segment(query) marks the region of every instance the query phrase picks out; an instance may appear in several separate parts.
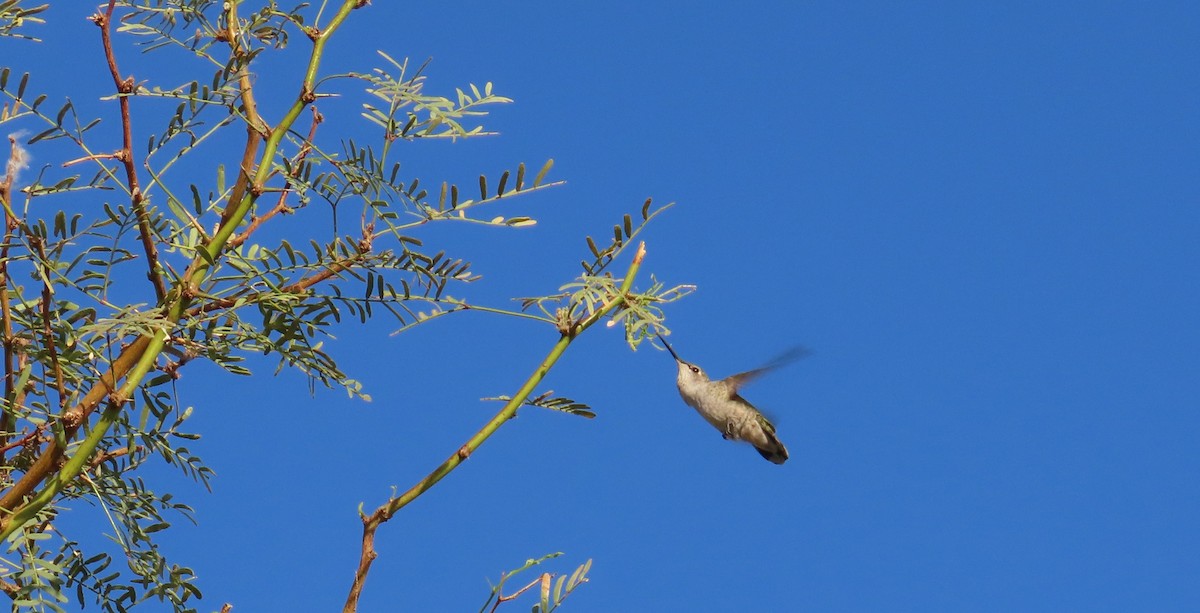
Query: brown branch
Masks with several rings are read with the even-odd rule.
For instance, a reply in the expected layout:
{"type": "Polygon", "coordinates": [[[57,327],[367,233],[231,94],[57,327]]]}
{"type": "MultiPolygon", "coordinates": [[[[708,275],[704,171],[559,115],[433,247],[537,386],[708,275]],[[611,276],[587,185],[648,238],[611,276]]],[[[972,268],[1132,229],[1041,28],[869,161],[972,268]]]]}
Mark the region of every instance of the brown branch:
{"type": "Polygon", "coordinates": [[[20,447],[41,436],[41,435],[48,426],[50,422],[45,422],[40,424],[32,431],[24,434],[18,439],[8,443],[2,447],[0,447],[0,452],[4,452],[14,448],[20,447]]]}
{"type": "MultiPolygon", "coordinates": [[[[262,216],[253,217],[246,230],[231,238],[228,244],[229,249],[236,248],[242,244],[264,223],[280,213],[289,214],[294,210],[286,204],[287,195],[292,191],[289,187],[285,187],[280,194],[279,201],[272,209],[262,216]]],[[[302,169],[302,163],[312,149],[311,144],[314,140],[317,127],[323,121],[323,117],[314,106],[311,107],[313,119],[309,132],[300,150],[291,163],[292,169],[290,175],[293,179],[297,178],[302,169]]]]}
{"type": "Polygon", "coordinates": [[[89,462],[90,468],[94,469],[106,461],[127,455],[132,451],[140,450],[141,446],[135,446],[134,448],[124,447],[111,451],[103,451],[97,452],[95,456],[89,462]]]}
{"type": "Polygon", "coordinates": [[[352,585],[343,609],[343,613],[355,613],[371,566],[378,554],[374,548],[374,537],[378,527],[388,520],[381,515],[379,508],[369,516],[362,516],[363,522],[363,534],[361,546],[360,560],[356,569],[352,585]]]}
{"type": "MultiPolygon", "coordinates": [[[[46,505],[79,471],[114,421],[131,393],[154,364],[163,348],[165,340],[159,331],[139,337],[125,347],[79,402],[62,414],[63,434],[50,442],[21,478],[0,497],[0,534],[11,534],[16,520],[24,521],[46,505]],[[107,397],[107,407],[76,454],[56,473],[65,455],[65,447],[107,397]],[[118,392],[118,383],[123,380],[125,385],[118,392]],[[62,478],[50,480],[51,473],[62,478]],[[36,491],[45,482],[47,489],[36,491]]],[[[270,130],[257,114],[249,73],[242,66],[239,75],[243,106],[247,118],[249,137],[243,156],[240,176],[222,218],[220,229],[203,247],[209,258],[197,254],[178,283],[177,291],[167,294],[163,276],[158,274],[157,252],[149,251],[151,276],[164,309],[164,320],[173,324],[178,323],[187,310],[199,284],[232,235],[235,224],[241,221],[262,192],[261,181],[267,180],[264,168],[259,166],[252,184],[248,172],[254,167],[259,141],[267,136],[264,159],[273,159],[280,139],[289,130],[303,106],[311,103],[306,94],[292,105],[278,126],[270,130]]],[[[107,12],[94,14],[93,19],[100,28],[110,71],[118,87],[125,139],[122,162],[128,167],[132,162],[131,124],[128,120],[128,98],[135,90],[133,78],[121,80],[111,45],[110,28],[116,0],[109,0],[107,12]]],[[[344,0],[313,49],[305,75],[302,91],[311,92],[326,39],[337,29],[357,3],[344,0]]],[[[236,61],[249,60],[237,47],[236,1],[224,4],[230,18],[228,33],[236,61]]],[[[140,207],[145,203],[136,182],[136,172],[127,172],[134,206],[140,207]]],[[[154,246],[147,219],[140,218],[141,238],[154,246]]]]}
{"type": "MultiPolygon", "coordinates": [[[[117,389],[117,385],[142,358],[152,341],[152,336],[142,336],[123,349],[106,371],[76,405],[65,411],[62,417],[64,436],[51,441],[21,478],[0,497],[0,529],[6,529],[14,510],[24,503],[47,478],[56,471],[65,454],[64,444],[72,439],[77,431],[97,409],[102,401],[117,389]]],[[[92,20],[100,29],[107,65],[118,90],[123,134],[123,149],[113,156],[124,165],[135,210],[138,216],[139,233],[145,249],[156,294],[161,303],[167,295],[164,279],[158,273],[158,257],[139,184],[132,153],[132,125],[130,120],[128,95],[134,91],[134,80],[121,78],[111,43],[111,24],[116,0],[109,0],[106,12],[93,15],[92,20]]],[[[249,93],[250,82],[248,74],[242,73],[243,101],[251,121],[251,136],[243,156],[243,174],[239,180],[240,186],[245,187],[245,168],[253,165],[260,136],[253,127],[259,120],[249,93]]],[[[10,326],[5,335],[6,361],[8,396],[12,397],[12,381],[15,377],[11,354],[12,335],[10,326]]],[[[6,282],[6,251],[0,251],[0,282],[6,282]]],[[[7,294],[0,285],[0,309],[7,318],[7,294]]],[[[17,225],[9,207],[5,206],[10,233],[17,225]]],[[[11,421],[7,411],[3,420],[11,421]]]]}
{"type": "Polygon", "coordinates": [[[99,27],[107,65],[119,95],[118,100],[120,111],[123,147],[115,156],[124,167],[131,198],[131,205],[137,217],[139,234],[147,260],[148,271],[147,276],[154,288],[158,302],[162,304],[167,294],[166,283],[159,269],[159,258],[148,212],[145,206],[145,199],[140,186],[133,154],[132,123],[130,111],[130,95],[135,89],[134,79],[130,77],[125,79],[121,78],[111,41],[111,24],[116,0],[109,0],[105,13],[98,13],[92,17],[92,21],[99,27]]]}
{"type": "MultiPolygon", "coordinates": [[[[143,335],[122,350],[110,367],[78,403],[63,414],[62,421],[64,432],[63,441],[70,441],[81,426],[107,396],[117,389],[117,384],[138,361],[151,343],[151,337],[143,335]]],[[[6,527],[12,516],[10,510],[18,508],[50,474],[56,470],[65,450],[57,439],[52,441],[17,482],[0,496],[0,531],[6,527]]]]}
{"type": "Polygon", "coordinates": [[[293,208],[286,206],[286,195],[291,190],[285,189],[281,194],[278,202],[272,209],[262,216],[253,216],[245,231],[232,237],[227,244],[229,249],[235,249],[242,244],[264,223],[279,214],[289,214],[293,212],[293,208]]]}
{"type": "MultiPolygon", "coordinates": [[[[369,250],[362,250],[355,255],[332,263],[320,271],[283,287],[279,291],[296,294],[306,291],[316,284],[329,279],[349,269],[369,253],[369,250]]],[[[192,318],[202,314],[232,307],[240,301],[251,304],[261,297],[275,293],[274,291],[264,291],[250,294],[240,294],[211,301],[188,309],[184,314],[184,318],[192,318]]]]}
{"type": "MultiPolygon", "coordinates": [[[[78,429],[96,409],[106,396],[116,389],[116,385],[138,361],[150,343],[150,337],[144,335],[136,340],[122,351],[96,385],[92,387],[80,402],[63,414],[65,440],[70,441],[78,429]]],[[[52,441],[21,479],[0,497],[0,509],[16,509],[56,467],[63,456],[64,450],[57,441],[52,441]]],[[[333,263],[319,272],[284,287],[284,291],[299,293],[350,268],[354,262],[362,258],[367,252],[361,252],[355,256],[333,263]]],[[[213,301],[186,311],[186,316],[194,316],[198,314],[232,306],[239,299],[235,297],[213,301]]],[[[10,514],[0,511],[0,530],[6,525],[10,514]]]]}
{"type": "MultiPolygon", "coordinates": [[[[27,385],[14,390],[9,407],[12,413],[12,424],[8,427],[15,427],[16,423],[16,409],[23,406],[27,395],[31,387],[27,385]]],[[[29,356],[27,352],[23,351],[17,351],[17,360],[14,370],[17,374],[23,372],[29,361],[29,356]]],[[[13,341],[18,347],[21,343],[21,339],[18,338],[13,341]]],[[[4,430],[5,436],[0,441],[7,439],[8,435],[7,430],[4,430]]],[[[5,417],[9,417],[9,411],[5,411],[5,417]]],[[[0,458],[2,458],[2,453],[0,453],[0,458]]]]}
{"type": "Polygon", "coordinates": [[[43,324],[44,343],[52,364],[52,369],[59,398],[59,407],[65,411],[68,398],[62,368],[58,358],[57,345],[51,323],[51,312],[52,290],[49,279],[50,271],[42,239],[36,236],[30,236],[30,241],[37,251],[39,260],[45,271],[42,276],[43,284],[41,296],[41,309],[43,324]]]}
{"type": "MultiPolygon", "coordinates": [[[[258,149],[264,134],[271,131],[257,112],[257,105],[253,95],[253,88],[249,73],[242,67],[239,71],[239,80],[240,95],[247,124],[247,139],[239,169],[239,174],[222,215],[220,226],[230,222],[248,190],[252,172],[256,165],[258,149]]],[[[218,37],[225,40],[231,48],[231,57],[236,58],[242,54],[238,30],[237,3],[226,3],[228,14],[226,31],[218,37]]]]}
{"type": "MultiPolygon", "coordinates": [[[[8,270],[9,250],[15,237],[14,231],[20,226],[12,207],[11,193],[17,170],[21,167],[24,155],[15,137],[9,135],[10,153],[4,178],[0,181],[0,204],[4,208],[5,226],[3,245],[0,249],[0,323],[4,356],[4,363],[5,400],[13,400],[16,396],[15,384],[17,372],[16,365],[11,306],[8,286],[9,278],[8,270]]],[[[15,424],[14,412],[17,404],[5,406],[0,417],[0,444],[9,439],[9,431],[15,424]]]]}

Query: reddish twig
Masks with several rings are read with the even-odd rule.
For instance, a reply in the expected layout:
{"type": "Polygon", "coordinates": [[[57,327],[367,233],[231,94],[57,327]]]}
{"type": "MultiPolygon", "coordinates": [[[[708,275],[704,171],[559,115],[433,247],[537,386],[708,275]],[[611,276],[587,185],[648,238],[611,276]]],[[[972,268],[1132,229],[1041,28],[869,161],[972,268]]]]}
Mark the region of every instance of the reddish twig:
{"type": "Polygon", "coordinates": [[[516,592],[508,596],[504,596],[498,593],[498,597],[491,610],[491,613],[494,613],[502,602],[514,600],[534,586],[540,583],[548,583],[552,578],[551,573],[543,573],[539,577],[516,592]]]}
{"type": "Polygon", "coordinates": [[[50,272],[42,239],[36,236],[30,236],[30,242],[37,250],[39,261],[45,271],[43,275],[43,286],[41,296],[41,311],[43,322],[43,332],[45,348],[50,358],[57,391],[59,395],[59,408],[65,411],[68,398],[62,368],[58,358],[57,345],[51,323],[51,312],[52,288],[49,281],[50,272]]]}
{"type": "Polygon", "coordinates": [[[106,12],[93,15],[92,20],[101,29],[101,38],[107,65],[119,95],[118,100],[120,112],[122,133],[122,149],[114,156],[123,164],[130,193],[132,207],[137,217],[139,234],[147,260],[148,271],[147,275],[153,286],[159,303],[163,302],[167,294],[166,283],[159,269],[157,248],[143,194],[141,190],[133,154],[132,125],[129,98],[136,88],[133,77],[121,78],[111,41],[111,24],[116,0],[109,0],[106,12]]]}
{"type": "Polygon", "coordinates": [[[106,461],[127,455],[132,451],[141,449],[140,445],[132,448],[124,447],[111,451],[99,451],[90,461],[90,468],[94,469],[106,461]]]}
{"type": "MultiPolygon", "coordinates": [[[[238,79],[243,112],[246,118],[247,128],[247,140],[245,145],[237,179],[220,221],[221,225],[229,223],[249,189],[250,178],[256,165],[258,149],[264,134],[270,130],[258,113],[251,80],[248,71],[241,67],[238,79]]],[[[238,18],[236,13],[237,3],[226,3],[227,17],[227,29],[218,35],[218,40],[225,40],[230,47],[232,59],[242,54],[237,28],[238,18]]]]}
{"type": "MultiPolygon", "coordinates": [[[[20,225],[13,212],[11,196],[17,170],[21,167],[26,155],[18,145],[15,137],[9,135],[10,153],[4,177],[0,181],[0,204],[4,210],[5,226],[3,245],[0,249],[0,323],[4,356],[4,391],[6,400],[13,401],[18,391],[14,389],[17,375],[12,317],[8,286],[9,276],[8,272],[9,250],[15,236],[14,232],[20,225]]],[[[4,408],[0,419],[0,442],[6,441],[9,436],[8,432],[15,424],[14,414],[16,402],[4,408]]]]}
{"type": "Polygon", "coordinates": [[[50,422],[44,422],[36,427],[33,431],[23,434],[20,438],[10,442],[0,448],[0,452],[5,452],[12,449],[26,445],[31,441],[41,436],[41,435],[47,427],[50,422]]]}
{"type": "MultiPolygon", "coordinates": [[[[289,214],[294,210],[286,204],[287,195],[291,192],[290,187],[285,187],[280,194],[279,200],[275,206],[264,215],[253,217],[246,230],[231,238],[228,243],[229,248],[236,248],[242,244],[264,223],[278,214],[289,214]]],[[[323,121],[323,117],[313,105],[311,109],[313,117],[309,132],[299,152],[292,161],[291,165],[292,169],[290,175],[294,179],[298,177],[302,169],[302,163],[312,149],[311,144],[314,140],[317,127],[323,121]]]]}
{"type": "Polygon", "coordinates": [[[356,263],[362,260],[370,251],[370,233],[365,231],[363,240],[359,242],[359,253],[331,263],[318,272],[298,280],[277,290],[238,294],[210,301],[190,308],[184,314],[184,318],[192,318],[202,314],[232,307],[240,301],[246,304],[253,304],[259,298],[277,293],[279,291],[295,294],[303,293],[314,286],[339,274],[349,269],[356,263]]]}
{"type": "MultiPolygon", "coordinates": [[[[62,441],[70,441],[87,418],[96,411],[102,401],[117,389],[117,384],[139,360],[150,345],[151,337],[142,336],[124,348],[112,363],[108,371],[99,377],[96,383],[79,402],[64,413],[62,418],[63,432],[62,441]]],[[[21,478],[0,497],[0,509],[17,509],[51,473],[57,469],[65,451],[64,446],[55,438],[42,452],[21,478]]],[[[0,517],[0,530],[4,529],[12,517],[11,512],[1,512],[0,517]]]]}

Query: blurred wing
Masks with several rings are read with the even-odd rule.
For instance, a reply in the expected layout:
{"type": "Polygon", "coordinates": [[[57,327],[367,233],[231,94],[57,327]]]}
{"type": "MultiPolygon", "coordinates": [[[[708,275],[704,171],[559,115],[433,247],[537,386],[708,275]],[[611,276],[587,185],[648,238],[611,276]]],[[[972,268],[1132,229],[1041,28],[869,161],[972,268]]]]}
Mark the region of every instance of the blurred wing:
{"type": "Polygon", "coordinates": [[[733,375],[725,379],[731,395],[735,395],[741,387],[770,371],[807,356],[811,353],[801,345],[793,348],[782,354],[763,367],[733,375]]]}
{"type": "Polygon", "coordinates": [[[736,395],[736,392],[743,386],[773,369],[773,366],[768,366],[733,375],[725,379],[728,383],[731,395],[736,395]]]}

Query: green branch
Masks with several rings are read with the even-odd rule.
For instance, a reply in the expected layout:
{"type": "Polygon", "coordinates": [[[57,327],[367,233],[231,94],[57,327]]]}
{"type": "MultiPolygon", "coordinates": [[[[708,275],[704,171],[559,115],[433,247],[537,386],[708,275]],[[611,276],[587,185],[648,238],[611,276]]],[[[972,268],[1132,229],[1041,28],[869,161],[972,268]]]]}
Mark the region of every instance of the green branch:
{"type": "Polygon", "coordinates": [[[499,412],[453,454],[422,479],[398,497],[393,497],[368,516],[363,515],[364,531],[360,562],[348,597],[343,609],[343,613],[354,613],[369,569],[376,556],[373,546],[375,532],[380,525],[389,520],[401,509],[422,495],[459,466],[467,458],[471,455],[505,423],[512,419],[520,408],[578,335],[625,302],[645,255],[645,245],[641,243],[616,295],[591,314],[565,330],[543,361],[499,412]]]}
{"type": "Polygon", "coordinates": [[[498,430],[500,426],[510,420],[578,335],[591,326],[624,301],[631,288],[645,252],[643,242],[617,294],[599,309],[573,327],[568,333],[564,333],[540,365],[505,406],[478,432],[473,436],[454,454],[427,476],[399,497],[388,502],[385,512],[388,518],[429,489],[453,470],[498,430]]]}
{"type": "MultiPolygon", "coordinates": [[[[137,343],[124,351],[121,358],[134,355],[136,362],[127,374],[121,387],[112,396],[108,406],[69,459],[65,462],[60,470],[46,479],[42,488],[4,520],[0,540],[5,539],[44,508],[85,468],[95,450],[117,418],[121,409],[153,367],[164,347],[169,333],[164,327],[142,337],[146,344],[137,343]],[[138,344],[137,353],[131,353],[138,344]]],[[[261,162],[250,190],[242,199],[233,216],[223,224],[211,241],[201,249],[205,252],[193,261],[192,272],[176,283],[168,298],[171,302],[165,319],[173,325],[181,319],[190,301],[190,291],[205,277],[240,222],[248,213],[257,197],[256,192],[269,175],[271,164],[261,162]]],[[[280,142],[305,106],[311,103],[316,75],[327,39],[354,9],[362,5],[359,0],[344,0],[329,25],[316,37],[300,94],[290,110],[269,137],[261,159],[268,163],[273,158],[280,142]]],[[[6,498],[18,493],[30,491],[51,470],[57,458],[43,456],[24,476],[18,486],[11,489],[6,498]]],[[[86,404],[80,403],[80,418],[86,420],[89,412],[86,404]]],[[[51,447],[46,453],[65,453],[64,445],[51,447]]],[[[118,374],[114,368],[114,384],[118,374]]]]}
{"type": "MultiPolygon", "coordinates": [[[[260,190],[273,169],[271,163],[282,140],[297,120],[302,112],[315,98],[315,86],[319,67],[327,40],[355,8],[360,6],[359,0],[344,0],[328,25],[316,36],[299,95],[287,112],[271,132],[266,140],[260,164],[249,189],[230,218],[217,232],[209,243],[203,247],[207,256],[204,260],[213,261],[218,257],[242,220],[249,212],[258,196],[255,192],[260,190]]],[[[198,283],[208,269],[207,261],[198,265],[192,278],[198,283]]]]}

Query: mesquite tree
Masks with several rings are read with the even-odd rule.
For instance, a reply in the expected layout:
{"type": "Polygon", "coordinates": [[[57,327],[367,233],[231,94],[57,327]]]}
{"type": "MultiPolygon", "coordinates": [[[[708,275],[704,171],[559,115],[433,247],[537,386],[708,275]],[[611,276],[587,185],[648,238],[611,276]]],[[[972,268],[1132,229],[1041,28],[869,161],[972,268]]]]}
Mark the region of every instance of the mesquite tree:
{"type": "MultiPolygon", "coordinates": [[[[689,286],[667,287],[653,280],[634,288],[645,250],[633,240],[659,211],[650,201],[620,220],[602,241],[587,237],[581,274],[549,295],[521,298],[515,306],[474,303],[455,288],[477,280],[470,263],[446,254],[451,245],[427,245],[421,234],[426,224],[455,222],[517,227],[535,224],[529,217],[493,216],[487,205],[553,186],[550,161],[477,178],[468,185],[422,180],[400,171],[400,155],[420,155],[410,144],[426,139],[465,139],[487,134],[478,123],[489,105],[507,102],[488,84],[457,90],[449,97],[425,93],[423,72],[380,52],[379,68],[335,72],[321,61],[343,23],[371,10],[364,0],[343,0],[286,11],[271,2],[176,0],[109,1],[88,17],[97,26],[94,40],[61,41],[42,17],[47,7],[0,1],[0,45],[69,44],[91,49],[110,75],[106,91],[76,91],[63,105],[38,92],[38,73],[18,65],[35,52],[5,52],[0,74],[0,123],[11,129],[0,188],[4,225],[0,254],[0,319],[4,384],[0,418],[0,532],[7,544],[0,585],[18,607],[54,609],[72,601],[118,611],[151,600],[189,611],[201,593],[188,567],[164,560],[155,535],[191,509],[142,477],[141,467],[157,457],[204,484],[213,473],[185,444],[199,436],[186,428],[189,414],[172,383],[191,361],[208,360],[231,375],[249,375],[245,356],[260,353],[306,375],[313,383],[365,397],[363,387],[341,369],[322,341],[342,319],[393,318],[400,330],[468,310],[541,321],[556,342],[495,416],[413,487],[362,513],[361,558],[344,609],[354,611],[372,562],[375,530],[454,469],[524,405],[590,416],[587,405],[537,392],[537,385],[575,338],[599,321],[622,325],[631,347],[662,329],[661,305],[687,294],[689,286]],[[54,521],[60,510],[78,502],[102,506],[116,536],[111,550],[88,550],[54,521]],[[269,55],[298,54],[295,73],[271,75],[292,85],[277,117],[260,111],[258,103],[285,90],[256,88],[260,60],[269,55]],[[150,76],[122,71],[121,50],[138,47],[158,60],[150,76]],[[263,231],[288,214],[312,217],[300,234],[263,231]],[[366,101],[352,113],[328,100],[339,115],[327,117],[324,101],[335,94],[366,101]],[[351,120],[369,128],[370,142],[350,139],[341,131],[351,120]]],[[[539,610],[550,610],[585,580],[586,565],[552,583],[548,573],[506,595],[502,576],[485,609],[540,585],[539,610]]]]}

